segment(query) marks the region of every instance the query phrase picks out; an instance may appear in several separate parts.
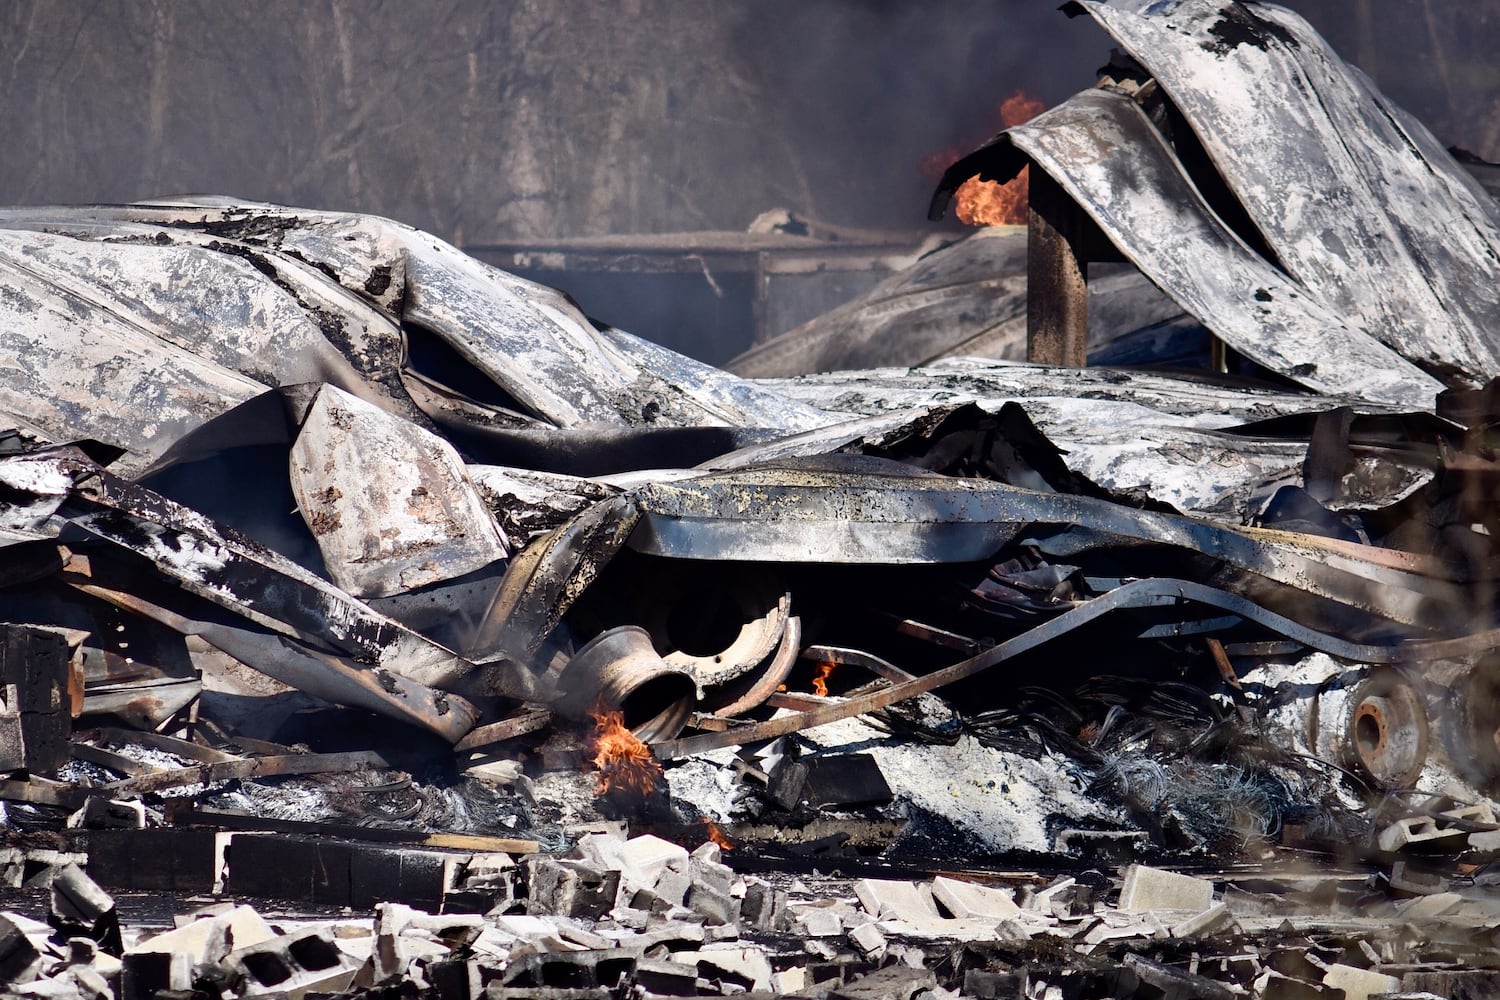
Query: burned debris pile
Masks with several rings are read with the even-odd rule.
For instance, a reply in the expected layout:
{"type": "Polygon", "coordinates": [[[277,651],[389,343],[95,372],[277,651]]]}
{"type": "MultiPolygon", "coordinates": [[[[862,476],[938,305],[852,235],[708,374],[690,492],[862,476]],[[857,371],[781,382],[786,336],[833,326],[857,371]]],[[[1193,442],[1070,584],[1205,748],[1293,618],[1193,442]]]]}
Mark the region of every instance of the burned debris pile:
{"type": "Polygon", "coordinates": [[[1500,209],[1430,136],[1287,11],[1257,3],[1093,1],[1068,6],[1099,21],[1122,45],[1098,87],[1003,133],[950,169],[935,204],[967,180],[1031,172],[1031,224],[943,250],[791,348],[768,346],[730,375],[589,319],[564,295],[487,266],[428,235],[379,218],[213,199],[0,211],[0,621],[0,793],[6,831],[0,973],[22,995],[89,998],[345,994],[455,997],[788,994],[837,997],[1361,996],[1493,990],[1500,694],[1495,428],[1500,426],[1500,209]],[[926,292],[1024,255],[1030,275],[998,274],[979,330],[942,344],[926,292]],[[918,332],[921,366],[799,372],[838,342],[871,361],[905,323],[918,332]],[[1213,369],[1079,367],[1085,357],[1179,362],[1202,349],[1213,369]],[[1003,360],[1025,313],[1030,362],[1003,360]],[[1113,263],[1090,290],[1089,261],[1113,263]]]}

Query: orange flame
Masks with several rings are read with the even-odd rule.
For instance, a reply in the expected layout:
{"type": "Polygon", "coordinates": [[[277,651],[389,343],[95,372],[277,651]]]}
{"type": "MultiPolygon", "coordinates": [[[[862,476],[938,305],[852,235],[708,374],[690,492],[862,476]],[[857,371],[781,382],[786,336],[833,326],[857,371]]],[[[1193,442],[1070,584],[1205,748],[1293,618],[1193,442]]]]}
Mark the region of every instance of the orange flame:
{"type": "Polygon", "coordinates": [[[592,762],[598,772],[595,788],[596,796],[618,790],[626,790],[643,797],[651,791],[663,774],[662,768],[647,746],[625,726],[622,711],[600,709],[590,713],[594,721],[594,731],[588,746],[592,762]]]}
{"type": "Polygon", "coordinates": [[[829,692],[827,680],[835,668],[835,663],[831,661],[820,661],[817,666],[816,671],[811,680],[813,693],[821,697],[826,697],[829,692]]]}
{"type": "Polygon", "coordinates": [[[968,179],[954,192],[955,214],[962,223],[975,226],[1019,225],[1028,221],[1029,167],[1023,167],[1020,173],[1008,183],[981,180],[977,175],[968,179]]]}
{"type": "MultiPolygon", "coordinates": [[[[1024,169],[1014,179],[1005,184],[980,180],[977,175],[968,179],[954,192],[955,214],[965,224],[979,226],[1024,224],[1027,220],[1028,198],[1028,169],[1024,169]]],[[[1001,104],[998,112],[1000,127],[1004,129],[1025,123],[1047,109],[1044,103],[1018,90],[1001,104]]],[[[956,160],[958,155],[949,155],[948,162],[956,160]]]]}
{"type": "Polygon", "coordinates": [[[717,844],[721,850],[729,851],[735,849],[734,845],[718,826],[710,819],[703,816],[702,820],[708,841],[717,844]]]}

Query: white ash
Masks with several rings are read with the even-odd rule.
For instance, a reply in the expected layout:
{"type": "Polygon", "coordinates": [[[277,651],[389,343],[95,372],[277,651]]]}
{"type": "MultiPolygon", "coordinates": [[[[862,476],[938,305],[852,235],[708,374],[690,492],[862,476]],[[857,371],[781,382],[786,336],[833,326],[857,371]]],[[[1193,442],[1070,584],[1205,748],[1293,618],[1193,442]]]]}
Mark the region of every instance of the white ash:
{"type": "MultiPolygon", "coordinates": [[[[1038,760],[984,746],[967,735],[950,745],[920,743],[890,736],[864,720],[855,717],[806,730],[797,737],[816,754],[868,753],[874,758],[894,794],[890,812],[921,825],[936,816],[966,841],[958,847],[976,853],[1051,850],[1053,832],[1060,823],[1118,824],[1118,810],[1086,793],[1085,781],[1065,758],[1046,758],[1038,760]]],[[[736,776],[732,769],[701,757],[668,771],[673,796],[718,819],[727,816],[736,776]]]]}
{"type": "Polygon", "coordinates": [[[871,749],[899,804],[942,818],[973,839],[973,850],[997,853],[1012,851],[1047,852],[1053,847],[1052,833],[1059,823],[1119,823],[1118,811],[1087,793],[1085,782],[1075,774],[1068,759],[1050,756],[1036,759],[992,749],[965,735],[952,746],[906,743],[871,749]]]}
{"type": "Polygon", "coordinates": [[[687,760],[665,770],[665,776],[673,802],[689,802],[702,814],[719,823],[730,821],[738,782],[736,773],[727,763],[733,751],[720,751],[687,760]]]}

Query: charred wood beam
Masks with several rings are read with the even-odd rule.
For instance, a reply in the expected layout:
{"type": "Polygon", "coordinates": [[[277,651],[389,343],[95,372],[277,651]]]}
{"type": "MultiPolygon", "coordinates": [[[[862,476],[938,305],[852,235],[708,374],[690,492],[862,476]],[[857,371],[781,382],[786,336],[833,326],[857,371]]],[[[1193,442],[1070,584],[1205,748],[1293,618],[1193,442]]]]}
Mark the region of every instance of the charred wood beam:
{"type": "MultiPolygon", "coordinates": [[[[219,763],[237,759],[234,754],[189,741],[152,732],[122,729],[111,727],[101,727],[97,732],[100,740],[118,746],[137,745],[208,764],[219,763]]],[[[277,747],[277,753],[287,753],[286,748],[277,747]]]]}
{"type": "Polygon", "coordinates": [[[1027,352],[1029,362],[1084,368],[1087,354],[1087,259],[1085,245],[1086,218],[1081,210],[1047,173],[1035,169],[1029,182],[1027,352]]]}
{"type": "Polygon", "coordinates": [[[334,837],[355,841],[404,844],[478,852],[500,852],[513,855],[538,853],[541,844],[534,840],[451,833],[424,833],[412,830],[322,822],[276,819],[241,812],[184,805],[176,808],[169,808],[169,821],[175,826],[200,825],[216,829],[264,831],[334,837]]]}
{"type": "Polygon", "coordinates": [[[388,767],[388,762],[378,753],[371,750],[339,753],[315,754],[293,754],[277,757],[257,757],[197,765],[131,777],[103,785],[90,791],[116,798],[202,784],[206,786],[224,781],[279,776],[367,770],[388,767]]]}
{"type": "Polygon", "coordinates": [[[461,752],[486,746],[539,730],[550,723],[553,714],[547,709],[535,709],[522,712],[511,717],[477,727],[455,745],[455,750],[461,752]]]}
{"type": "Polygon", "coordinates": [[[94,585],[69,573],[62,576],[75,589],[160,623],[185,635],[196,635],[237,660],[316,697],[391,716],[430,731],[454,744],[473,728],[479,714],[477,708],[463,698],[437,690],[381,667],[368,668],[291,641],[283,636],[218,623],[197,621],[127,593],[94,585]]]}

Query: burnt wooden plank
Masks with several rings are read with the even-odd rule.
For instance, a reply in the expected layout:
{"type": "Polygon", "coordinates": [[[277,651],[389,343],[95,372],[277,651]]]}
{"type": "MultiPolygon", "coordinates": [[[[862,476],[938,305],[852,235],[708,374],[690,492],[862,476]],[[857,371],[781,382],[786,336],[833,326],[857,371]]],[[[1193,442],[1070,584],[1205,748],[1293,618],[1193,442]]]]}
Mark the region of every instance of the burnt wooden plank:
{"type": "Polygon", "coordinates": [[[1086,364],[1088,296],[1087,281],[1087,261],[1084,256],[1085,219],[1083,213],[1057,183],[1040,170],[1030,180],[1028,234],[1027,358],[1035,363],[1082,367],[1086,364]]]}

